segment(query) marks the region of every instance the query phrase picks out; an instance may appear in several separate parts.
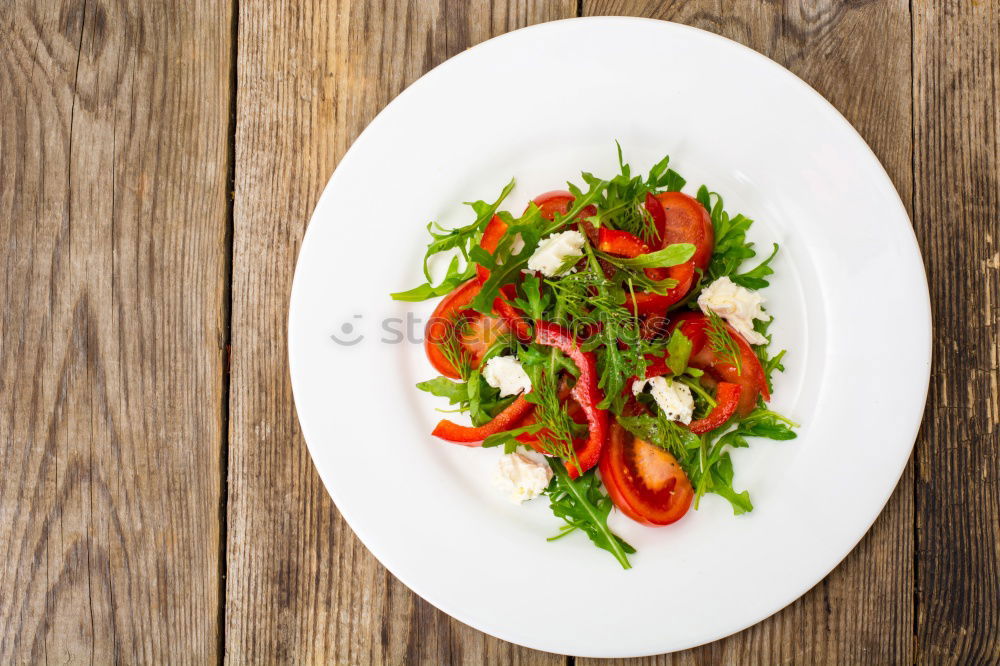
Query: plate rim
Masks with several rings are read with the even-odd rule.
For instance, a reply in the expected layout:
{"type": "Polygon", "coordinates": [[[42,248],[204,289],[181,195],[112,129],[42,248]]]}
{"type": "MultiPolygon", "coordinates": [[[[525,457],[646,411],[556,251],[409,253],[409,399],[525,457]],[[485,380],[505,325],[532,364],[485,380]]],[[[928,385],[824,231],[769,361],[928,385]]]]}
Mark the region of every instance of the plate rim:
{"type": "Polygon", "coordinates": [[[452,618],[493,637],[531,649],[559,654],[497,633],[477,620],[466,619],[467,614],[438,598],[434,591],[399,575],[396,568],[371,548],[368,527],[358,527],[357,522],[341,510],[337,492],[317,465],[310,439],[311,426],[307,425],[299,414],[295,351],[296,292],[301,290],[299,261],[305,249],[315,235],[313,225],[321,203],[336,180],[341,166],[373,128],[381,124],[388,111],[407,98],[415,86],[430,75],[448,67],[486,45],[504,41],[516,34],[549,30],[562,24],[577,23],[618,24],[656,24],[662,28],[697,33],[699,38],[737,47],[737,52],[763,62],[780,76],[801,87],[828,111],[832,111],[836,122],[849,131],[865,149],[880,178],[880,185],[896,196],[890,198],[908,224],[903,225],[908,230],[910,243],[919,260],[923,298],[918,299],[921,312],[917,313],[925,325],[920,328],[928,337],[922,347],[923,355],[914,364],[923,368],[919,407],[914,403],[912,423],[905,431],[909,442],[906,456],[901,456],[891,484],[857,537],[842,551],[838,548],[834,564],[805,589],[787,596],[774,610],[732,631],[726,631],[711,638],[684,644],[666,652],[641,652],[571,653],[575,656],[601,658],[613,657],[628,658],[668,654],[708,644],[744,631],[778,613],[806,594],[835,570],[868,534],[895,491],[910,460],[922,424],[929,388],[933,349],[933,320],[924,258],[908,211],[884,166],[867,141],[835,106],[807,82],[781,64],[744,44],[712,32],[681,23],[645,17],[610,16],[568,17],[567,18],[530,25],[490,38],[443,61],[417,78],[384,106],[358,135],[341,157],[317,200],[301,241],[290,291],[286,334],[290,382],[297,419],[314,467],[338,512],[365,547],[383,567],[414,593],[452,618]]]}

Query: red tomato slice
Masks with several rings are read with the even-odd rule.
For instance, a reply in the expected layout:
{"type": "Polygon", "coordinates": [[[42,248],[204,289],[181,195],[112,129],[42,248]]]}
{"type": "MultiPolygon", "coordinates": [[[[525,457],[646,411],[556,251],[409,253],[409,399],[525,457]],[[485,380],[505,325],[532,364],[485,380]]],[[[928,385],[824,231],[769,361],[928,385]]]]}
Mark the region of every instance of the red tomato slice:
{"type": "Polygon", "coordinates": [[[554,219],[556,212],[565,215],[571,207],[575,198],[570,192],[563,190],[553,190],[534,197],[533,202],[539,207],[541,216],[545,219],[550,221],[554,219]]]}
{"type": "Polygon", "coordinates": [[[689,362],[690,366],[701,369],[718,382],[728,382],[742,387],[736,409],[736,413],[743,417],[751,412],[756,405],[758,396],[762,395],[765,401],[770,399],[765,374],[757,356],[743,337],[731,327],[727,326],[727,330],[740,348],[740,368],[724,362],[713,352],[708,342],[706,331],[709,322],[703,313],[692,312],[685,312],[672,321],[672,329],[680,325],[682,333],[692,341],[692,352],[689,362]]]}
{"type": "Polygon", "coordinates": [[[603,449],[599,465],[602,480],[612,500],[621,511],[637,522],[653,526],[668,525],[680,519],[688,510],[694,495],[693,488],[687,476],[675,458],[668,452],[646,441],[636,438],[615,421],[611,427],[608,443],[603,449]]]}
{"type": "Polygon", "coordinates": [[[663,238],[663,247],[677,243],[690,243],[695,245],[695,252],[692,258],[693,267],[705,271],[709,265],[714,247],[714,231],[709,213],[702,204],[692,197],[680,192],[664,192],[655,196],[662,206],[665,218],[663,238]]]}
{"type": "Polygon", "coordinates": [[[477,368],[482,357],[498,336],[510,330],[504,320],[483,315],[468,308],[469,303],[474,299],[480,288],[478,281],[474,279],[458,287],[444,298],[434,311],[425,329],[425,352],[433,367],[444,376],[456,379],[460,378],[459,372],[449,361],[442,348],[444,343],[452,334],[458,322],[465,323],[463,334],[458,337],[463,354],[468,354],[472,367],[477,368]]]}

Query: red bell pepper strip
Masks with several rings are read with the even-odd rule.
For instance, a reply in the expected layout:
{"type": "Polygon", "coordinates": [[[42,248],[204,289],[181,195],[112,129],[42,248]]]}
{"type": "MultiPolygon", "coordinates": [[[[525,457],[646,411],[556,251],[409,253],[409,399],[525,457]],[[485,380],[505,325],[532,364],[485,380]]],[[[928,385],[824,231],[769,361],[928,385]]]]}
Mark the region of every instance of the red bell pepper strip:
{"type": "MultiPolygon", "coordinates": [[[[512,284],[501,287],[501,295],[494,300],[493,311],[506,322],[514,332],[517,338],[523,341],[529,341],[532,337],[530,326],[518,309],[512,306],[507,302],[516,296],[515,286],[512,284]]],[[[480,243],[481,247],[492,254],[509,227],[500,217],[495,215],[485,229],[480,243]]],[[[476,267],[479,284],[483,284],[489,278],[490,270],[478,264],[476,267]]]]}
{"type": "Polygon", "coordinates": [[[597,407],[604,397],[598,385],[596,358],[592,352],[584,352],[575,338],[571,333],[556,325],[548,322],[537,322],[535,341],[539,344],[556,348],[564,353],[575,363],[579,370],[579,376],[570,394],[583,410],[589,425],[589,433],[588,438],[575,443],[576,460],[579,464],[579,468],[571,461],[566,462],[567,473],[573,479],[596,465],[608,434],[608,412],[597,407]]]}
{"type": "Polygon", "coordinates": [[[709,414],[703,418],[692,421],[688,426],[691,432],[697,434],[703,434],[721,426],[735,413],[743,389],[740,385],[728,382],[719,382],[717,386],[716,399],[716,405],[709,414]]]}
{"type": "Polygon", "coordinates": [[[506,408],[490,421],[482,426],[474,427],[460,425],[446,419],[441,420],[433,430],[431,434],[447,441],[473,447],[480,446],[482,442],[487,436],[515,428],[533,409],[534,405],[526,400],[524,395],[520,395],[506,408]]]}
{"type": "Polygon", "coordinates": [[[682,333],[692,341],[692,352],[688,362],[689,366],[701,369],[718,381],[740,384],[743,388],[737,411],[742,416],[746,416],[755,408],[759,394],[766,401],[771,400],[765,374],[758,358],[751,347],[741,335],[730,326],[726,326],[728,332],[740,350],[740,368],[735,367],[717,356],[708,344],[706,331],[709,325],[706,316],[699,312],[684,312],[671,321],[670,332],[679,327],[682,333]]]}
{"type": "MultiPolygon", "coordinates": [[[[719,381],[716,387],[716,405],[710,413],[703,418],[691,422],[688,427],[694,434],[702,434],[723,425],[735,412],[738,406],[743,389],[741,385],[731,382],[719,381]]],[[[666,357],[649,355],[646,358],[648,364],[646,369],[645,378],[671,375],[672,372],[666,363],[666,357]]],[[[629,383],[635,381],[634,377],[629,383]]]]}

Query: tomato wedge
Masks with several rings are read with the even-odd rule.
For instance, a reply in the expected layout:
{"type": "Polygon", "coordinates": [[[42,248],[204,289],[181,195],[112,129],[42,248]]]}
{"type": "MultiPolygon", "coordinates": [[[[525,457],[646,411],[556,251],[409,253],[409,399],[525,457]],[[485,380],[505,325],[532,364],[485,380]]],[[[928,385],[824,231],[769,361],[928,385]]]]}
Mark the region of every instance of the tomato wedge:
{"type": "Polygon", "coordinates": [[[600,458],[599,467],[601,478],[613,502],[623,513],[639,523],[654,526],[668,525],[680,519],[689,509],[694,495],[694,491],[689,479],[673,455],[657,446],[635,437],[616,422],[612,422],[609,438],[600,458]]]}
{"type": "Polygon", "coordinates": [[[506,323],[501,319],[483,315],[468,308],[469,304],[480,290],[480,284],[474,279],[456,288],[440,302],[429,320],[425,329],[425,352],[433,367],[444,376],[456,379],[460,378],[460,373],[449,360],[444,348],[448,340],[453,336],[457,337],[461,352],[467,355],[473,367],[478,367],[481,358],[500,335],[510,330],[506,323]],[[457,335],[455,330],[459,323],[463,324],[461,333],[457,335]]]}
{"type": "Polygon", "coordinates": [[[490,435],[512,429],[518,426],[521,422],[533,409],[534,405],[526,400],[524,395],[520,395],[506,408],[490,421],[482,426],[476,427],[459,425],[447,419],[440,420],[431,434],[447,441],[473,447],[479,446],[484,439],[490,435]]]}
{"type": "Polygon", "coordinates": [[[757,356],[743,337],[731,327],[727,325],[727,330],[740,349],[740,368],[724,361],[717,356],[708,343],[706,331],[709,325],[707,317],[702,313],[686,312],[675,318],[671,324],[672,328],[680,327],[681,332],[692,341],[692,353],[689,361],[689,365],[703,370],[718,382],[726,382],[739,385],[742,389],[737,402],[736,413],[743,417],[751,412],[756,405],[758,396],[762,396],[766,402],[770,397],[765,374],[757,356]]]}
{"type": "Polygon", "coordinates": [[[538,206],[540,214],[543,218],[550,221],[554,219],[556,213],[565,215],[570,209],[575,198],[570,192],[563,190],[554,190],[538,195],[532,201],[538,206]]]}
{"type": "Polygon", "coordinates": [[[710,215],[703,205],[694,198],[681,192],[664,192],[655,196],[661,205],[664,213],[663,247],[677,243],[692,243],[695,247],[695,252],[691,260],[694,268],[704,271],[708,268],[714,248],[714,231],[710,215]]]}

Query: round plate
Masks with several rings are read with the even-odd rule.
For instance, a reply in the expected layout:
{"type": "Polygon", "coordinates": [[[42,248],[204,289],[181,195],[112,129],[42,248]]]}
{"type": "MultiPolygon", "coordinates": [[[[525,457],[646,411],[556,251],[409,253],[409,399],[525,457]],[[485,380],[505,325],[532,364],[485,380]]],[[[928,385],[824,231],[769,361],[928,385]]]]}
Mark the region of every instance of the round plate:
{"type": "Polygon", "coordinates": [[[643,19],[589,18],[550,23],[512,32],[464,52],[422,77],[382,111],[347,152],[322,195],[302,245],[291,297],[289,344],[292,383],[302,429],[319,473],[341,513],[372,553],[409,588],[455,618],[502,639],[545,651],[599,657],[648,655],[687,648],[732,634],[767,617],[809,590],[840,562],[869,528],[889,497],[910,454],[925,401],[930,359],[930,319],[926,277],[908,217],[885,171],[862,139],[832,106],[788,70],[737,43],[681,25],[643,19]],[[702,182],[725,197],[726,209],[758,220],[749,234],[761,249],[781,244],[768,299],[776,348],[787,348],[786,372],[776,377],[773,407],[802,424],[796,441],[761,440],[732,453],[736,487],[749,489],[756,510],[735,518],[727,502],[712,494],[675,526],[652,530],[615,515],[612,526],[638,549],[627,572],[580,534],[547,543],[559,526],[543,499],[515,507],[490,485],[497,451],[452,446],[429,436],[444,401],[415,390],[414,383],[435,376],[418,343],[434,303],[392,302],[387,294],[419,285],[428,219],[455,226],[472,220],[462,201],[493,200],[512,176],[518,184],[503,208],[519,212],[532,195],[579,181],[580,170],[611,176],[616,171],[616,139],[635,170],[644,170],[667,153],[693,193],[702,182]]]}

